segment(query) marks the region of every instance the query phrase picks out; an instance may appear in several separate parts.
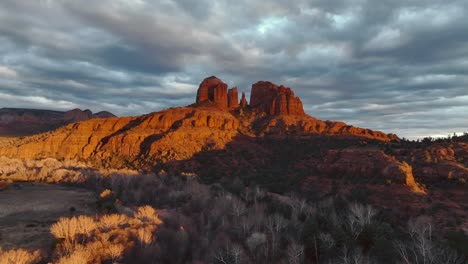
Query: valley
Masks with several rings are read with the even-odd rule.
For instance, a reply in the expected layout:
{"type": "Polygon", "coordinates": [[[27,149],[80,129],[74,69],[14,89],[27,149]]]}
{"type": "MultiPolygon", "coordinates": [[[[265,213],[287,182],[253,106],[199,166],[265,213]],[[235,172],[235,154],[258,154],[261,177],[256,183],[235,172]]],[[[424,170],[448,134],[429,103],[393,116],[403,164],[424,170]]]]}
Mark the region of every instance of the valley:
{"type": "Polygon", "coordinates": [[[0,191],[0,248],[7,249],[17,248],[38,249],[49,249],[54,243],[54,239],[50,232],[51,225],[57,221],[61,217],[69,217],[75,215],[92,215],[96,213],[96,200],[95,195],[92,191],[81,188],[30,182],[20,182],[11,184],[0,191]]]}

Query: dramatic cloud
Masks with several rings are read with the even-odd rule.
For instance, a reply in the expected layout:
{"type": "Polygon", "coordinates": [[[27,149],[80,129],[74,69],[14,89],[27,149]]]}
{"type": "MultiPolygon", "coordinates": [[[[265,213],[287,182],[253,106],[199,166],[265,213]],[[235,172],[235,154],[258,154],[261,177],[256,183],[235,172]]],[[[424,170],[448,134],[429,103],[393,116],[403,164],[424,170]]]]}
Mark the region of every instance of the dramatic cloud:
{"type": "Polygon", "coordinates": [[[468,1],[338,0],[211,1],[167,0],[162,1],[138,0],[36,0],[1,0],[0,5],[0,107],[22,107],[67,110],[75,107],[88,108],[94,111],[107,110],[119,115],[137,115],[173,106],[190,104],[194,99],[198,84],[205,76],[216,75],[231,85],[248,92],[251,84],[259,80],[266,80],[292,87],[303,100],[307,113],[321,119],[340,120],[359,126],[382,130],[411,138],[468,131],[468,42],[468,1]]]}

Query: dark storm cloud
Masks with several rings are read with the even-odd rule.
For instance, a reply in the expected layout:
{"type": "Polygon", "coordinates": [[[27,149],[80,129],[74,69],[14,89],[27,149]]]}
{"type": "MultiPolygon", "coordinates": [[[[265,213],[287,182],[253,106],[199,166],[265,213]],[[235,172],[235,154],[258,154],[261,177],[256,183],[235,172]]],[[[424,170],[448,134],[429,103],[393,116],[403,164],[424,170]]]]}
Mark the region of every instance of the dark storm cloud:
{"type": "Polygon", "coordinates": [[[302,99],[308,113],[321,119],[341,120],[352,124],[396,133],[407,138],[468,131],[468,25],[465,18],[468,13],[468,3],[464,1],[405,1],[401,0],[363,1],[328,0],[220,1],[194,1],[104,0],[100,1],[44,0],[2,0],[0,4],[0,106],[69,109],[75,107],[90,108],[94,111],[108,110],[120,115],[132,115],[145,113],[172,106],[191,104],[199,82],[206,76],[216,75],[231,85],[248,92],[251,84],[259,80],[268,80],[292,87],[302,99]]]}

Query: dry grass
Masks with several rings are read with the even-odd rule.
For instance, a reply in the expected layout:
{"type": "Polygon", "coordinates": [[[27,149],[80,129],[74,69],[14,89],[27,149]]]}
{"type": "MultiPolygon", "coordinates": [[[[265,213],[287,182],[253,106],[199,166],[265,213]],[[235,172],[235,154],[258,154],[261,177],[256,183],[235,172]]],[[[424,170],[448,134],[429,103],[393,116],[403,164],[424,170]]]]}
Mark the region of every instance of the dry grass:
{"type": "Polygon", "coordinates": [[[155,209],[149,206],[142,206],[137,209],[132,217],[122,214],[114,214],[98,216],[94,218],[87,216],[82,216],[67,218],[62,218],[51,227],[51,232],[59,243],[54,253],[58,257],[56,263],[72,264],[79,263],[99,263],[106,261],[116,262],[123,256],[126,251],[130,251],[136,244],[143,248],[152,244],[154,240],[154,234],[158,227],[162,223],[157,214],[155,209]]]}
{"type": "Polygon", "coordinates": [[[72,160],[66,160],[62,161],[52,158],[47,158],[38,160],[30,159],[23,160],[21,159],[16,159],[0,156],[0,181],[10,180],[11,181],[28,181],[54,183],[84,183],[90,179],[95,178],[102,178],[111,177],[117,175],[131,176],[138,175],[137,171],[126,169],[100,169],[102,170],[96,169],[90,164],[83,162],[72,160]]]}
{"type": "Polygon", "coordinates": [[[16,249],[12,250],[4,251],[0,248],[0,264],[33,264],[37,263],[41,260],[41,256],[39,251],[33,251],[35,252],[28,251],[24,249],[16,249]]]}

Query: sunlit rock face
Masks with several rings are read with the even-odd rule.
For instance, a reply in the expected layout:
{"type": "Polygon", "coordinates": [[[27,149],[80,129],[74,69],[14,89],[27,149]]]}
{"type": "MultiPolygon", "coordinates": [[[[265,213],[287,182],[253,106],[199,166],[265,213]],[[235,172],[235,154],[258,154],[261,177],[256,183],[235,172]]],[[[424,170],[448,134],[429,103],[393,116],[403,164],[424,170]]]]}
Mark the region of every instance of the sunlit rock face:
{"type": "Polygon", "coordinates": [[[93,160],[103,160],[121,156],[144,160],[149,158],[164,162],[170,160],[188,159],[194,154],[206,150],[221,149],[238,134],[239,122],[234,116],[227,111],[214,111],[210,109],[200,109],[188,107],[181,107],[137,117],[130,117],[99,119],[93,119],[65,126],[53,132],[26,138],[11,145],[0,148],[0,155],[21,158],[33,158],[54,157],[66,159],[93,160]]]}
{"type": "Polygon", "coordinates": [[[298,96],[297,98],[294,93],[291,89],[284,86],[278,86],[270,82],[260,81],[252,85],[250,104],[251,107],[267,113],[271,115],[305,115],[302,103],[298,96]]]}
{"type": "Polygon", "coordinates": [[[238,90],[238,88],[236,87],[234,87],[228,90],[228,108],[231,109],[235,109],[239,107],[238,90]]]}
{"type": "MultiPolygon", "coordinates": [[[[303,116],[305,114],[301,100],[294,93],[291,88],[276,85],[270,82],[260,81],[252,85],[250,104],[251,109],[260,112],[264,112],[270,115],[296,115],[303,116]]],[[[197,92],[196,104],[200,105],[205,102],[211,103],[221,109],[227,109],[231,110],[241,107],[246,108],[248,105],[244,92],[239,103],[238,92],[237,87],[227,90],[228,85],[221,80],[214,76],[210,76],[202,81],[197,92]]]]}
{"type": "Polygon", "coordinates": [[[215,76],[211,76],[203,80],[198,89],[196,103],[199,103],[209,101],[213,102],[217,106],[222,109],[227,109],[228,105],[227,84],[223,82],[215,76]]]}

